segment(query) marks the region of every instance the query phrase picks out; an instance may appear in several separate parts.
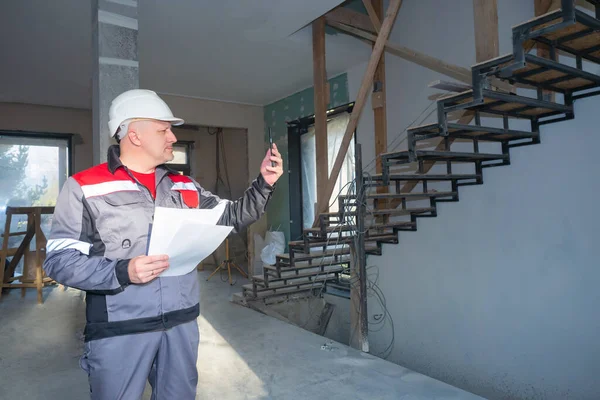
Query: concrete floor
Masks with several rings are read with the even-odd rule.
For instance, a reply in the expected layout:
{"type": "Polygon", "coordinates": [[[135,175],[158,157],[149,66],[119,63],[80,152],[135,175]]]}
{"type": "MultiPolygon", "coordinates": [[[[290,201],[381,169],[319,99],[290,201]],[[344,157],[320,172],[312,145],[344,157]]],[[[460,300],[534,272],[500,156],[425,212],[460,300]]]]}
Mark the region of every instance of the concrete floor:
{"type": "MultiPolygon", "coordinates": [[[[204,281],[210,271],[199,272],[202,289],[201,314],[198,320],[201,338],[198,367],[199,371],[198,399],[240,400],[259,399],[328,399],[392,399],[418,400],[481,399],[479,397],[399,366],[356,350],[228,301],[232,293],[239,292],[244,282],[241,278],[232,288],[216,276],[208,282],[204,281]]],[[[13,291],[0,300],[0,399],[60,399],[64,400],[89,398],[87,379],[78,362],[82,349],[82,334],[85,306],[81,293],[73,288],[63,292],[56,287],[45,288],[44,305],[37,305],[35,291],[31,289],[23,300],[19,290],[13,291]]],[[[143,399],[150,398],[148,389],[143,399]]]]}

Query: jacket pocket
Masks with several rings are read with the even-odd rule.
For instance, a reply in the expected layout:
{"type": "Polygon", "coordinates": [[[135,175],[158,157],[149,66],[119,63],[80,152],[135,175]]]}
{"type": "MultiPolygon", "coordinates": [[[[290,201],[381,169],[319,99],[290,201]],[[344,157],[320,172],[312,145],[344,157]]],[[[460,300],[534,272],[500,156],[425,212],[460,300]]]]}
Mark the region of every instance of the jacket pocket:
{"type": "Polygon", "coordinates": [[[103,200],[111,206],[116,207],[129,206],[140,203],[144,203],[144,198],[141,191],[124,191],[122,192],[111,193],[104,196],[103,200]]]}
{"type": "Polygon", "coordinates": [[[105,255],[110,258],[129,258],[146,253],[147,239],[152,218],[152,210],[144,203],[148,203],[140,191],[113,193],[103,196],[102,200],[97,203],[98,213],[96,224],[100,237],[106,248],[105,255]]]}

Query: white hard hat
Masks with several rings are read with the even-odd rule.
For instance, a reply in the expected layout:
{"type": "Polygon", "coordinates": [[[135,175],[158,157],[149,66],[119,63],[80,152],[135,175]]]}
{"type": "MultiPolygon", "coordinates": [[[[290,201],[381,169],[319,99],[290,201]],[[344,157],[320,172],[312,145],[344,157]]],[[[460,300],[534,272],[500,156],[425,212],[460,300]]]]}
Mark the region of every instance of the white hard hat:
{"type": "Polygon", "coordinates": [[[127,133],[127,128],[132,119],[152,119],[169,122],[173,125],[180,125],[184,123],[184,120],[174,117],[169,107],[153,90],[134,89],[125,92],[116,97],[111,103],[109,111],[109,133],[111,138],[120,131],[120,138],[127,133]]]}

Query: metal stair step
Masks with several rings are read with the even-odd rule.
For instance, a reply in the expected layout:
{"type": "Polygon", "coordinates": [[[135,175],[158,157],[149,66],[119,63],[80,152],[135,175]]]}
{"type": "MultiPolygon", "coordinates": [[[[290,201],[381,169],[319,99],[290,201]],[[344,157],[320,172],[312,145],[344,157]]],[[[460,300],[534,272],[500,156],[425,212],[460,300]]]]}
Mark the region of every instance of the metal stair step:
{"type": "Polygon", "coordinates": [[[290,287],[275,289],[262,290],[255,295],[254,295],[251,283],[242,286],[243,292],[243,297],[255,300],[262,299],[268,299],[274,297],[296,294],[308,292],[319,289],[323,286],[325,282],[316,283],[301,285],[298,287],[294,286],[290,287]]]}
{"type": "Polygon", "coordinates": [[[369,193],[366,195],[367,199],[387,199],[385,198],[400,199],[404,198],[408,199],[419,200],[440,197],[452,197],[457,195],[457,192],[444,192],[430,191],[428,192],[423,192],[397,193],[369,193]]]}
{"type": "MultiPolygon", "coordinates": [[[[325,233],[346,232],[356,230],[356,226],[354,225],[341,225],[337,226],[327,226],[325,229],[325,233]]],[[[304,229],[304,233],[307,234],[318,234],[322,233],[322,229],[318,227],[314,228],[308,228],[304,229]]]]}
{"type": "Polygon", "coordinates": [[[330,212],[320,213],[319,215],[326,217],[340,217],[344,215],[347,216],[355,216],[356,213],[353,211],[349,211],[345,210],[342,212],[339,211],[335,212],[330,212]]]}
{"type": "MultiPolygon", "coordinates": [[[[461,139],[477,139],[480,141],[506,141],[526,139],[539,139],[539,131],[534,132],[497,128],[473,125],[469,125],[454,123],[447,123],[448,132],[448,136],[461,139]]],[[[433,137],[441,137],[440,124],[434,123],[413,128],[408,130],[409,135],[413,135],[416,140],[421,140],[433,137]]]]}
{"type": "MultiPolygon", "coordinates": [[[[481,161],[486,161],[509,160],[509,154],[475,153],[465,152],[443,151],[417,150],[413,153],[415,153],[417,160],[428,161],[474,162],[481,161]]],[[[381,155],[382,162],[393,163],[411,163],[411,153],[408,151],[401,151],[403,152],[387,153],[381,155]]]]}
{"type": "MultiPolygon", "coordinates": [[[[435,208],[430,207],[426,208],[420,207],[422,208],[409,208],[405,209],[397,208],[386,209],[382,208],[376,209],[367,209],[366,214],[369,215],[392,215],[396,216],[403,215],[420,214],[430,212],[434,212],[435,208]]],[[[329,213],[328,217],[339,216],[339,213],[329,213]]],[[[330,226],[335,227],[335,224],[330,226]]],[[[431,198],[429,197],[422,197],[425,198],[431,198]]]]}
{"type": "MultiPolygon", "coordinates": [[[[294,262],[299,261],[303,261],[315,259],[325,257],[329,257],[338,256],[346,254],[350,254],[350,250],[349,246],[345,245],[344,247],[340,248],[329,249],[325,251],[320,251],[312,252],[309,254],[300,253],[302,254],[294,254],[293,257],[294,262]]],[[[277,254],[275,259],[289,262],[292,258],[288,252],[283,254],[277,254]]]]}
{"type": "MultiPolygon", "coordinates": [[[[258,275],[252,277],[256,282],[257,286],[267,287],[273,287],[273,283],[284,282],[293,281],[306,278],[324,276],[343,272],[346,268],[337,264],[337,266],[325,267],[325,271],[320,271],[296,272],[304,270],[296,268],[281,272],[281,277],[272,275],[268,275],[268,279],[264,280],[264,275],[258,275]]],[[[317,266],[312,268],[318,268],[317,266]]]]}
{"type": "Polygon", "coordinates": [[[283,264],[269,265],[265,265],[264,268],[269,271],[276,273],[279,273],[285,271],[290,271],[310,269],[320,269],[323,267],[335,266],[339,266],[343,264],[348,264],[351,259],[349,254],[340,258],[336,261],[332,259],[314,262],[304,261],[297,262],[292,266],[283,264]]]}
{"type": "Polygon", "coordinates": [[[294,259],[293,264],[282,260],[278,262],[274,265],[267,265],[268,269],[273,269],[277,270],[281,268],[282,269],[297,268],[316,268],[324,266],[347,264],[350,260],[350,253],[342,255],[333,257],[319,257],[301,261],[294,259]]]}
{"type": "MultiPolygon", "coordinates": [[[[526,65],[522,68],[511,71],[511,75],[507,79],[511,82],[516,82],[527,85],[557,92],[577,92],[590,89],[595,88],[600,86],[600,76],[572,67],[565,65],[555,61],[530,54],[526,54],[525,59],[526,65]]],[[[495,75],[500,77],[502,73],[502,67],[501,65],[495,75]]],[[[596,44],[600,44],[600,37],[599,35],[596,44]]]]}
{"type": "MultiPolygon", "coordinates": [[[[392,174],[387,178],[392,181],[452,181],[479,179],[481,178],[481,175],[473,174],[449,174],[445,175],[435,174],[392,174]]],[[[370,175],[370,180],[375,181],[380,181],[383,179],[381,174],[370,175]]]]}
{"type": "MultiPolygon", "coordinates": [[[[279,281],[274,283],[268,287],[257,287],[256,293],[264,292],[272,291],[274,295],[277,290],[285,289],[290,288],[302,288],[300,287],[309,288],[314,285],[317,288],[321,287],[324,282],[328,280],[333,280],[337,279],[335,273],[330,273],[326,274],[322,274],[318,276],[314,276],[299,278],[293,282],[289,283],[284,283],[284,281],[279,281]]],[[[254,291],[253,287],[254,283],[249,284],[242,285],[242,289],[254,291]]]]}
{"type": "MultiPolygon", "coordinates": [[[[313,237],[322,237],[324,232],[329,238],[336,238],[330,236],[331,234],[349,232],[354,231],[358,228],[354,225],[341,225],[339,226],[329,226],[325,227],[324,231],[320,228],[312,228],[304,229],[305,236],[307,234],[313,235],[313,237]]],[[[413,228],[415,224],[412,222],[389,222],[391,223],[377,224],[373,224],[364,228],[368,231],[374,230],[396,229],[407,228],[413,228]]]]}
{"type": "Polygon", "coordinates": [[[464,92],[444,97],[438,100],[438,105],[442,105],[444,114],[459,110],[471,110],[493,114],[506,115],[516,118],[530,119],[533,118],[543,118],[561,115],[570,115],[574,112],[572,106],[565,105],[531,98],[517,95],[503,93],[495,91],[487,90],[482,91],[483,101],[475,101],[472,89],[464,92]]]}
{"type": "Polygon", "coordinates": [[[454,199],[458,197],[458,192],[437,192],[432,191],[424,193],[373,193],[367,195],[367,199],[371,199],[375,201],[382,200],[403,200],[412,201],[431,199],[438,199],[447,198],[454,199]]]}
{"type": "Polygon", "coordinates": [[[396,216],[418,214],[435,213],[436,209],[435,207],[429,207],[425,208],[411,208],[403,209],[399,208],[389,209],[375,209],[367,211],[367,215],[385,215],[396,216]]]}
{"type": "Polygon", "coordinates": [[[561,9],[538,17],[513,27],[513,32],[528,29],[536,35],[536,36],[524,42],[524,48],[530,48],[533,42],[548,44],[552,44],[558,49],[576,55],[593,62],[600,63],[600,47],[597,46],[600,42],[600,21],[584,12],[576,9],[574,14],[575,18],[574,23],[568,24],[563,23],[563,14],[561,9]]]}
{"type": "MultiPolygon", "coordinates": [[[[307,249],[313,248],[322,247],[330,245],[342,244],[346,243],[350,243],[354,241],[354,237],[344,237],[340,238],[333,238],[329,240],[318,240],[303,242],[305,241],[290,241],[289,246],[300,251],[305,251],[305,255],[307,249]],[[309,246],[306,249],[305,246],[309,246]]],[[[376,235],[365,237],[365,242],[378,243],[376,242],[385,243],[398,243],[398,238],[397,234],[384,234],[380,235],[376,235]]]]}

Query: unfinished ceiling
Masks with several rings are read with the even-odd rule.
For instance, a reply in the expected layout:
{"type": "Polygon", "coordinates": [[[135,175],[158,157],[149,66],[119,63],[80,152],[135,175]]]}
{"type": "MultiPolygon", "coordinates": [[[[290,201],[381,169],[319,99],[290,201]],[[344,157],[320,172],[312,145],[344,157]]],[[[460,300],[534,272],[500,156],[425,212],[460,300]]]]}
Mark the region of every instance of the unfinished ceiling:
{"type": "MultiPolygon", "coordinates": [[[[146,0],[139,3],[139,33],[140,85],[162,93],[235,102],[263,105],[312,85],[312,48],[310,22],[339,4],[342,0],[293,0],[240,2],[236,0],[201,2],[190,0],[146,0]]],[[[91,109],[92,52],[91,47],[91,1],[73,0],[8,0],[0,2],[0,27],[3,61],[0,65],[0,101],[30,103],[91,109]]],[[[327,71],[329,76],[336,75],[365,60],[369,53],[369,47],[357,45],[356,40],[340,34],[327,36],[327,71]]]]}
{"type": "Polygon", "coordinates": [[[74,0],[0,0],[0,53],[2,57],[0,64],[0,102],[16,102],[82,108],[91,108],[91,81],[92,61],[91,38],[91,12],[90,1],[74,0]]]}

